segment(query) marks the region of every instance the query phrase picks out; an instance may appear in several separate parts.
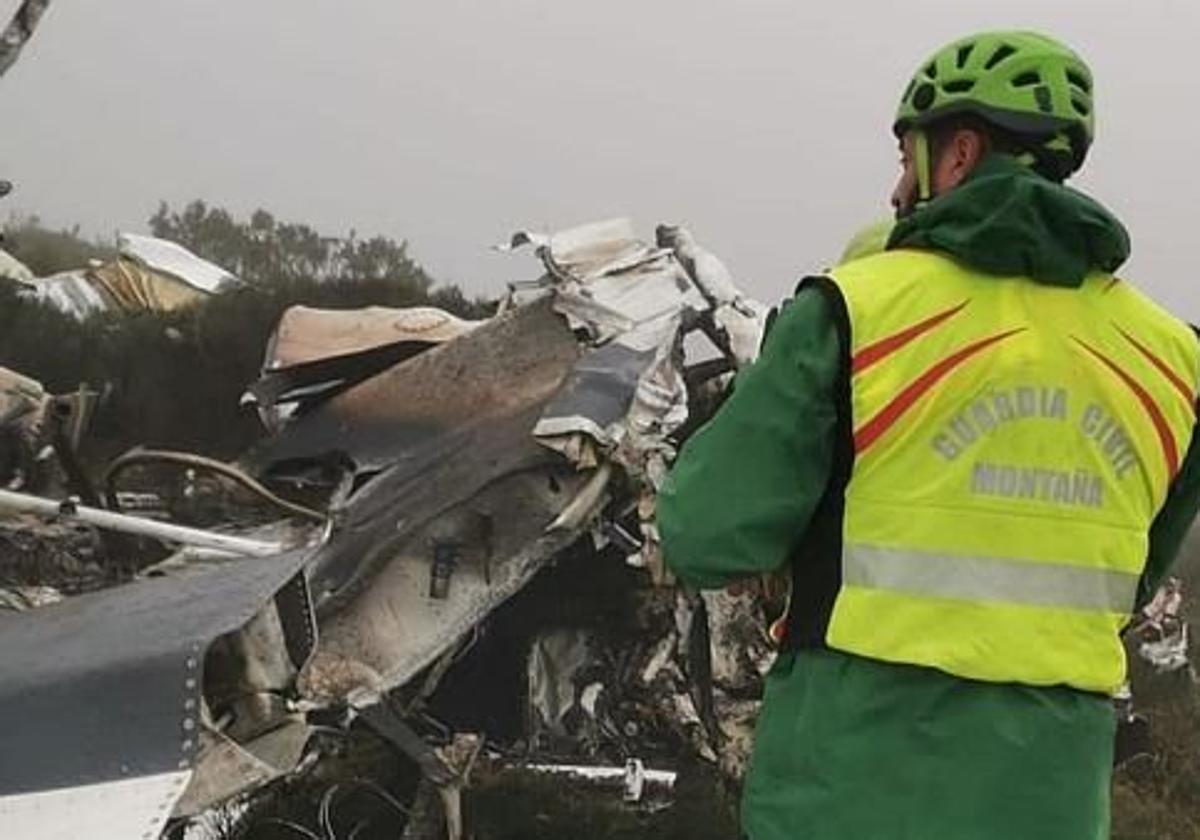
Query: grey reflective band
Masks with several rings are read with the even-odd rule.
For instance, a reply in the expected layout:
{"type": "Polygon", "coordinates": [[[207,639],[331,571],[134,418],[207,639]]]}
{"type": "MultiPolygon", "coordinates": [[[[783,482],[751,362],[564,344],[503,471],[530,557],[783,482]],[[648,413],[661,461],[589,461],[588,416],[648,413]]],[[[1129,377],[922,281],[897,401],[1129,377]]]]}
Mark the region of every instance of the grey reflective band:
{"type": "Polygon", "coordinates": [[[1022,561],[1003,558],[948,555],[851,543],[843,550],[843,583],[849,585],[932,597],[1129,614],[1133,610],[1139,577],[1135,574],[1034,561],[1022,561]]]}

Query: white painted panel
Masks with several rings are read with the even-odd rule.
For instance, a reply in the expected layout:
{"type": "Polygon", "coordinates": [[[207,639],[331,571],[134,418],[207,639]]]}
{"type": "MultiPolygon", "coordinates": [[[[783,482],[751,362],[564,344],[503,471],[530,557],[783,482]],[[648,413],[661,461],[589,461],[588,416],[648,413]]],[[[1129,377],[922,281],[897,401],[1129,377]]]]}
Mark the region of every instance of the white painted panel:
{"type": "Polygon", "coordinates": [[[176,802],[183,792],[192,773],[188,770],[77,787],[0,796],[0,831],[3,837],[24,840],[157,840],[176,802]]]}

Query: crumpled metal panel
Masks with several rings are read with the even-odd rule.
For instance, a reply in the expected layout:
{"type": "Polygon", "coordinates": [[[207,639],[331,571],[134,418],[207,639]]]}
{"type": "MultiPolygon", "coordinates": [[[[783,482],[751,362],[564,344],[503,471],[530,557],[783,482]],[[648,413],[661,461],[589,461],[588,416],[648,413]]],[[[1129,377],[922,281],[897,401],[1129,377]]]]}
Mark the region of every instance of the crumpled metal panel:
{"type": "Polygon", "coordinates": [[[223,285],[238,282],[233,275],[173,242],[146,236],[122,233],[118,235],[118,257],[108,262],[52,275],[27,284],[29,293],[81,321],[93,313],[111,310],[138,311],[168,311],[199,302],[223,285]]]}
{"type": "Polygon", "coordinates": [[[185,279],[153,268],[123,254],[115,260],[88,268],[61,272],[29,283],[27,293],[82,321],[94,313],[106,311],[170,311],[200,302],[210,294],[208,290],[185,279]]]}
{"type": "Polygon", "coordinates": [[[482,322],[461,319],[443,310],[432,307],[398,308],[371,306],[349,310],[322,309],[304,306],[292,306],[285,310],[270,340],[264,363],[264,370],[272,371],[333,356],[350,354],[401,341],[414,342],[433,345],[453,340],[479,326],[482,322]]]}
{"type": "Polygon", "coordinates": [[[199,737],[200,749],[195,771],[174,808],[174,816],[193,815],[251,789],[292,772],[300,760],[313,728],[299,720],[290,720],[244,746],[207,726],[202,727],[199,737]]]}
{"type": "Polygon", "coordinates": [[[113,303],[89,281],[86,271],[76,270],[61,272],[35,280],[31,287],[30,294],[39,300],[79,320],[83,320],[91,314],[108,310],[113,303]]]}
{"type": "Polygon", "coordinates": [[[17,284],[19,288],[28,290],[36,282],[33,272],[22,262],[5,250],[0,247],[0,279],[9,280],[17,284]]]}
{"type": "Polygon", "coordinates": [[[149,311],[170,311],[198,303],[208,296],[208,292],[173,276],[150,269],[130,259],[122,257],[86,271],[86,279],[113,308],[128,312],[149,311]]]}
{"type": "Polygon", "coordinates": [[[636,238],[629,221],[621,219],[578,227],[551,236],[517,232],[510,245],[534,244],[548,272],[547,283],[553,289],[555,310],[563,314],[574,328],[587,332],[592,349],[581,359],[566,387],[548,406],[534,433],[545,445],[564,453],[579,451],[572,438],[584,434],[636,478],[662,470],[647,467],[647,461],[662,462],[674,455],[664,438],[687,419],[687,391],[682,376],[681,330],[685,311],[704,312],[710,305],[671,250],[649,245],[636,238]]]}
{"type": "Polygon", "coordinates": [[[628,561],[649,568],[657,582],[666,582],[654,517],[654,496],[676,454],[670,437],[689,420],[689,394],[685,374],[684,335],[704,313],[722,331],[732,366],[746,365],[756,356],[766,309],[742,295],[725,264],[697,244],[689,232],[679,227],[659,227],[654,246],[637,239],[628,220],[619,219],[583,226],[551,235],[518,231],[500,251],[533,246],[546,271],[542,284],[553,291],[555,310],[563,314],[574,329],[587,336],[588,349],[561,392],[550,402],[533,432],[539,441],[584,468],[606,461],[618,464],[637,487],[640,545],[628,561]]]}
{"type": "Polygon", "coordinates": [[[278,434],[286,423],[324,401],[438,344],[444,344],[470,331],[485,322],[464,320],[435,307],[393,308],[374,306],[350,310],[335,310],[293,306],[286,309],[269,339],[260,378],[243,394],[242,403],[255,405],[266,429],[278,434]]]}
{"type": "Polygon", "coordinates": [[[769,308],[753,299],[744,296],[728,268],[718,257],[699,245],[687,228],[675,226],[660,226],[657,232],[658,244],[671,248],[674,254],[708,301],[713,310],[713,318],[717,325],[726,332],[731,350],[739,369],[757,358],[769,308]]]}
{"type": "MultiPolygon", "coordinates": [[[[313,559],[311,581],[321,623],[321,643],[300,681],[301,692],[318,702],[340,696],[362,698],[402,683],[441,654],[511,594],[520,589],[555,553],[579,537],[581,525],[547,530],[592,478],[536,442],[531,432],[547,401],[557,393],[579,356],[576,341],[547,298],[500,316],[459,339],[426,352],[336,398],[285,431],[286,435],[316,421],[325,431],[338,410],[355,418],[355,435],[370,428],[363,413],[378,413],[389,435],[379,439],[376,459],[389,465],[332,512],[336,524],[328,542],[313,559]]],[[[361,441],[346,437],[336,441],[362,456],[361,441]]]]}
{"type": "Polygon", "coordinates": [[[0,367],[0,422],[8,423],[19,422],[22,427],[34,432],[40,424],[50,397],[40,382],[8,368],[0,367]]]}
{"type": "Polygon", "coordinates": [[[556,310],[566,316],[574,329],[587,330],[596,345],[636,329],[638,325],[687,308],[702,311],[708,309],[708,303],[669,249],[649,245],[635,236],[631,223],[625,218],[581,226],[550,235],[519,232],[512,237],[510,250],[525,244],[532,244],[548,270],[548,285],[554,289],[556,310]]]}
{"type": "Polygon", "coordinates": [[[34,610],[0,616],[0,721],[0,795],[155,775],[189,768],[196,754],[205,651],[216,638],[246,624],[304,564],[308,552],[296,551],[271,557],[242,560],[206,570],[138,581],[34,610]]]}
{"type": "Polygon", "coordinates": [[[482,427],[524,410],[533,401],[541,404],[557,390],[579,353],[574,336],[546,298],[492,319],[451,342],[437,346],[394,366],[325,401],[256,447],[243,459],[258,471],[269,471],[272,465],[344,455],[361,473],[382,470],[402,460],[415,467],[424,448],[434,441],[482,427]]]}
{"type": "Polygon", "coordinates": [[[108,781],[79,787],[58,788],[11,795],[0,795],[0,823],[5,837],[27,840],[158,840],[171,813],[171,806],[189,780],[190,770],[108,781]]]}
{"type": "Polygon", "coordinates": [[[214,293],[224,284],[238,282],[235,276],[221,267],[199,257],[177,243],[156,237],[121,232],[118,236],[118,248],[120,255],[139,264],[152,271],[171,276],[205,293],[214,293]]]}

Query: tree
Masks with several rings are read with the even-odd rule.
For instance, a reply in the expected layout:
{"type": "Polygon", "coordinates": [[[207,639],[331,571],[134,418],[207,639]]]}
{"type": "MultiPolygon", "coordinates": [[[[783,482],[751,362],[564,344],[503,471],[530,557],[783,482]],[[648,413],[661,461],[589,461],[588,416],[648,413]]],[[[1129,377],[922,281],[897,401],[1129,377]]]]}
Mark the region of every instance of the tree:
{"type": "Polygon", "coordinates": [[[164,202],[149,222],[153,235],[176,241],[198,254],[226,268],[251,285],[286,285],[304,281],[356,283],[373,282],[394,284],[414,293],[425,293],[432,285],[432,280],[407,254],[407,243],[380,236],[362,239],[352,230],[344,236],[324,236],[305,224],[280,222],[267,210],[257,209],[246,222],[239,221],[222,208],[210,207],[201,201],[193,201],[176,213],[164,202]]]}

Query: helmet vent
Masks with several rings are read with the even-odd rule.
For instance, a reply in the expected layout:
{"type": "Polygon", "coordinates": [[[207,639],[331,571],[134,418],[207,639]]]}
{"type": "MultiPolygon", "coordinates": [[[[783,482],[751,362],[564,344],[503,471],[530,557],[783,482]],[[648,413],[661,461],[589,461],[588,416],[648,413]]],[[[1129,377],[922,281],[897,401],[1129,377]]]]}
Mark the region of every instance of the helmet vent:
{"type": "Polygon", "coordinates": [[[1066,70],[1066,77],[1069,83],[1078,88],[1086,94],[1091,94],[1091,89],[1090,80],[1079,72],[1074,70],[1066,70]]]}
{"type": "Polygon", "coordinates": [[[1089,104],[1081,99],[1073,97],[1071,101],[1074,109],[1080,116],[1087,117],[1091,111],[1089,104]]]}
{"type": "Polygon", "coordinates": [[[936,98],[936,90],[933,84],[927,83],[923,83],[915,89],[912,98],[912,104],[915,109],[919,111],[924,111],[933,105],[936,98]]]}
{"type": "Polygon", "coordinates": [[[958,69],[962,69],[966,64],[975,46],[974,42],[963,45],[957,51],[956,65],[958,69]]]}
{"type": "Polygon", "coordinates": [[[985,64],[985,70],[990,70],[1009,57],[1016,53],[1016,49],[1008,45],[1001,45],[991,56],[985,64]]]}
{"type": "Polygon", "coordinates": [[[932,62],[924,68],[924,73],[926,77],[932,80],[937,78],[937,67],[936,62],[932,62]]]}
{"type": "Polygon", "coordinates": [[[956,79],[958,80],[947,81],[942,84],[942,88],[944,92],[953,94],[969,92],[974,86],[976,81],[968,79],[956,79]]]}
{"type": "Polygon", "coordinates": [[[1039,73],[1035,71],[1027,71],[1018,75],[1012,79],[1011,83],[1013,87],[1026,87],[1038,84],[1042,81],[1039,73]]]}

